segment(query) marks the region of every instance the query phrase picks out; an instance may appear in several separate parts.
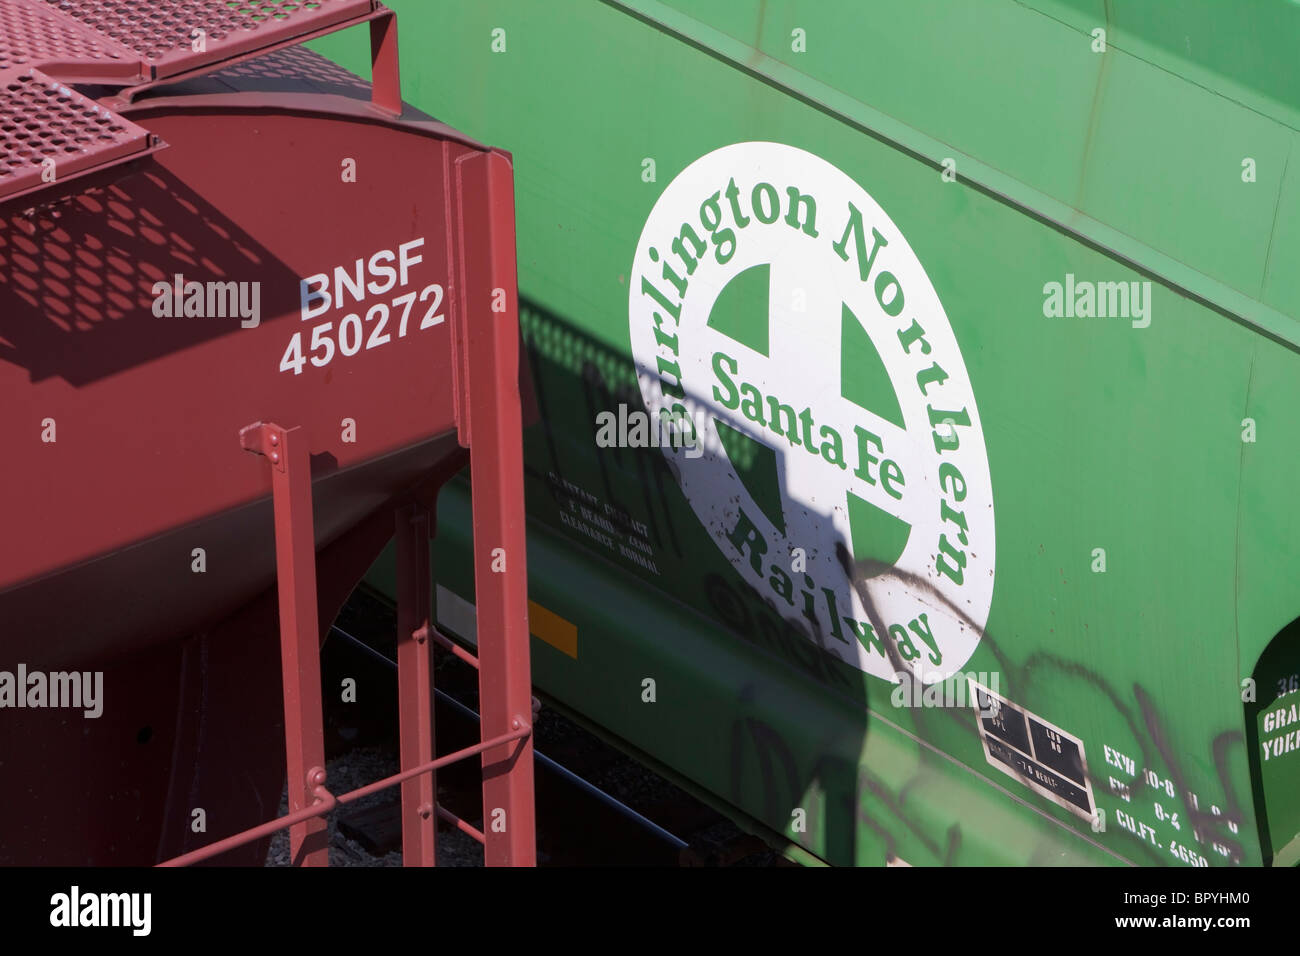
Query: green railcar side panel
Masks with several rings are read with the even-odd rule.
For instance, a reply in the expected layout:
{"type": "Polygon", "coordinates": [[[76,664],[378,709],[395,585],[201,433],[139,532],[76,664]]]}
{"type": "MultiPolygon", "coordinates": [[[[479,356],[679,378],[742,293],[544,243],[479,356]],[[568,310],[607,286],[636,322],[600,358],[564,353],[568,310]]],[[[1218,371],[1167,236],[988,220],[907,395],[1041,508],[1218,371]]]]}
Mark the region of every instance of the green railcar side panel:
{"type": "MultiPolygon", "coordinates": [[[[1251,865],[1300,859],[1300,721],[1290,721],[1300,650],[1300,519],[1294,506],[1300,385],[1300,173],[1291,168],[1300,95],[1289,57],[1300,35],[1294,3],[1156,5],[1135,0],[724,2],[712,0],[441,4],[396,0],[408,102],[514,154],[522,331],[542,419],[525,433],[530,598],[577,627],[577,656],[533,640],[534,683],[544,691],[745,815],[829,863],[1251,865]],[[600,435],[681,392],[723,450],[611,446],[600,435]],[[796,417],[804,409],[841,413],[842,469],[826,431],[818,454],[796,417]],[[841,529],[843,580],[828,576],[827,527],[841,529]],[[796,566],[797,528],[808,535],[810,576],[796,566]],[[911,686],[898,672],[928,668],[943,680],[911,686]],[[1218,41],[1245,22],[1258,44],[1218,41]],[[763,555],[743,520],[771,530],[763,555]],[[897,508],[882,476],[896,457],[897,508]]],[[[474,641],[468,496],[454,483],[440,501],[435,561],[440,621],[474,641]]],[[[366,43],[352,32],[316,42],[321,51],[364,75],[366,43]]],[[[391,554],[371,572],[370,583],[392,593],[391,554]]]]}

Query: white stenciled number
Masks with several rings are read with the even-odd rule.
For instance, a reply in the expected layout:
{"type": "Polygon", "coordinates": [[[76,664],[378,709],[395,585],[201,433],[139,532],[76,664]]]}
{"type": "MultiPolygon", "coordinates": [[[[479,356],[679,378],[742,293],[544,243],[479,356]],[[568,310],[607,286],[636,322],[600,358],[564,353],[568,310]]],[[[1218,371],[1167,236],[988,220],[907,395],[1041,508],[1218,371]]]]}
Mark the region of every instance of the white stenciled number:
{"type": "Polygon", "coordinates": [[[367,339],[366,348],[368,350],[387,343],[391,340],[391,335],[383,331],[386,325],[389,314],[388,307],[382,303],[379,303],[369,309],[366,315],[366,322],[371,323],[377,318],[378,320],[367,339]]]}
{"type": "Polygon", "coordinates": [[[340,324],[339,333],[339,349],[342,355],[347,356],[355,355],[360,350],[362,337],[361,319],[358,314],[353,313],[345,317],[340,324]]]}
{"type": "Polygon", "coordinates": [[[302,349],[302,332],[297,332],[292,336],[280,363],[279,371],[283,372],[291,370],[297,375],[301,374],[302,368],[306,361],[302,349]]]}
{"type": "Polygon", "coordinates": [[[323,325],[315,327],[312,331],[311,350],[312,354],[310,360],[314,366],[323,367],[331,361],[334,355],[335,348],[333,340],[328,335],[332,328],[332,323],[326,323],[323,325]],[[324,346],[324,357],[318,357],[316,351],[324,346]]]}
{"type": "Polygon", "coordinates": [[[432,292],[434,299],[420,324],[420,330],[431,327],[444,322],[445,316],[441,314],[435,314],[441,304],[443,297],[443,287],[437,283],[425,287],[420,294],[420,301],[423,302],[432,292]]]}
{"type": "Polygon", "coordinates": [[[399,322],[399,327],[398,338],[406,337],[407,331],[407,324],[412,307],[416,297],[416,292],[409,292],[393,300],[393,307],[403,306],[403,310],[399,322]]]}
{"type": "Polygon", "coordinates": [[[351,358],[363,350],[370,350],[393,342],[394,336],[389,326],[390,315],[400,309],[396,339],[406,338],[411,313],[417,301],[429,304],[418,328],[423,329],[437,326],[445,321],[445,315],[439,312],[444,300],[444,288],[438,284],[429,284],[418,293],[413,291],[394,298],[390,305],[382,302],[370,306],[361,318],[361,313],[351,313],[341,318],[336,337],[333,333],[333,323],[327,322],[310,330],[310,343],[305,356],[303,337],[305,332],[294,332],[279,363],[279,371],[300,375],[309,357],[312,365],[319,368],[327,365],[338,355],[351,358]]]}

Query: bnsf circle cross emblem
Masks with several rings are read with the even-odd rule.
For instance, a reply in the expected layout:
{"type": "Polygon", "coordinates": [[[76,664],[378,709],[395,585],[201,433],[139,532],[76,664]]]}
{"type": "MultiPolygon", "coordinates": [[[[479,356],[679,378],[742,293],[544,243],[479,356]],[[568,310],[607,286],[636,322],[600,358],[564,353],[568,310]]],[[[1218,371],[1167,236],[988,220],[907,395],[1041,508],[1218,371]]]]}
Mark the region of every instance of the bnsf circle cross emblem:
{"type": "Polygon", "coordinates": [[[643,400],[652,415],[690,435],[686,445],[663,445],[692,510],[739,573],[777,609],[832,654],[866,672],[895,682],[904,667],[928,683],[951,676],[971,658],[986,625],[994,584],[994,512],[985,441],[967,370],[945,311],[925,271],[899,229],[865,190],[841,170],[803,149],[754,141],[727,146],[694,161],[665,188],[648,218],[637,248],[630,290],[630,335],[643,400]]]}

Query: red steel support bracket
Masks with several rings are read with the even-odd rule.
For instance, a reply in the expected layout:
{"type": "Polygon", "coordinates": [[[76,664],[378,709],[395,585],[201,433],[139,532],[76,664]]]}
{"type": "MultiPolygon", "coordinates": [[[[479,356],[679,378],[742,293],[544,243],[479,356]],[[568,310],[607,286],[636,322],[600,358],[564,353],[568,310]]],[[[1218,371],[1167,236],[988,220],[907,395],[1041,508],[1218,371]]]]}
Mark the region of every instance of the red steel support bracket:
{"type": "Polygon", "coordinates": [[[332,23],[308,32],[287,37],[220,60],[205,63],[184,71],[132,84],[101,100],[102,105],[114,109],[126,109],[143,93],[156,87],[170,85],[232,67],[279,50],[295,47],[361,23],[369,22],[372,70],[371,103],[379,111],[392,116],[401,116],[402,108],[396,13],[375,0],[369,13],[344,21],[332,23]]]}
{"type": "MultiPolygon", "coordinates": [[[[431,616],[430,513],[422,504],[398,509],[396,525],[397,643],[401,769],[405,771],[430,762],[434,756],[434,730],[432,646],[428,638],[431,616]]],[[[401,782],[403,861],[404,866],[436,866],[436,770],[401,782]]]]}
{"type": "MultiPolygon", "coordinates": [[[[529,650],[523,473],[513,175],[509,156],[492,150],[457,161],[457,221],[462,249],[462,290],[455,339],[461,354],[457,375],[459,439],[470,451],[481,724],[484,740],[529,727],[532,713],[529,650]]],[[[532,736],[482,753],[485,866],[534,866],[536,856],[532,736]]]]}
{"type": "MultiPolygon", "coordinates": [[[[323,781],[324,753],[314,537],[309,449],[306,430],[259,422],[240,430],[242,448],[267,457],[271,462],[285,719],[285,731],[290,813],[311,809],[318,795],[314,791],[323,781]]],[[[317,815],[290,827],[291,859],[296,866],[328,866],[327,823],[317,815]]]]}
{"type": "Polygon", "coordinates": [[[381,7],[370,17],[370,37],[372,68],[371,80],[372,90],[372,104],[379,109],[398,117],[402,112],[402,106],[396,13],[381,7]]]}

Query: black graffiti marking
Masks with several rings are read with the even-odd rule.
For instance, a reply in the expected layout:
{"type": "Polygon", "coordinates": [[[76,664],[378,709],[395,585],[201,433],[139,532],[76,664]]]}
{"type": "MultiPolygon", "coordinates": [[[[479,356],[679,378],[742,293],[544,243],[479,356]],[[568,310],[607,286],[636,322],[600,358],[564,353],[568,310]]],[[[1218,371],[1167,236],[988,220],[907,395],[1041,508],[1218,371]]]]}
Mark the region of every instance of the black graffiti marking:
{"type": "Polygon", "coordinates": [[[754,647],[769,652],[775,650],[775,657],[794,663],[804,672],[826,687],[841,690],[852,690],[852,681],[828,659],[828,654],[810,642],[798,623],[806,619],[793,620],[779,615],[772,601],[764,601],[755,589],[745,586],[742,591],[753,600],[756,606],[752,615],[750,609],[721,574],[709,573],[704,582],[706,598],[724,627],[754,647]]]}
{"type": "MultiPolygon", "coordinates": [[[[1231,745],[1244,745],[1244,737],[1238,730],[1218,734],[1212,745],[1217,775],[1228,811],[1219,817],[1189,805],[1187,777],[1175,753],[1168,746],[1153,699],[1139,683],[1131,689],[1142,715],[1139,722],[1108,680],[1080,663],[1042,652],[1032,653],[1020,667],[1013,665],[986,629],[979,634],[1000,667],[1010,696],[1027,689],[1035,672],[1048,667],[1091,684],[1104,695],[1129,728],[1143,758],[1134,786],[1149,789],[1143,772],[1152,764],[1152,749],[1159,754],[1177,788],[1187,819],[1205,837],[1228,847],[1233,862],[1241,861],[1244,848],[1225,831],[1229,821],[1241,824],[1241,808],[1228,771],[1227,756],[1231,745]]],[[[884,837],[889,853],[896,853],[896,842],[884,821],[870,814],[863,805],[861,791],[869,792],[937,859],[954,863],[961,844],[961,826],[956,822],[948,829],[942,848],[906,810],[906,791],[922,779],[916,774],[903,783],[896,796],[866,767],[858,768],[857,792],[844,788],[826,796],[858,822],[884,837]]],[[[737,729],[741,725],[752,730],[749,736],[758,756],[766,810],[780,805],[771,793],[781,789],[770,769],[772,758],[769,749],[784,762],[790,759],[791,749],[776,729],[750,716],[733,723],[732,797],[739,802],[743,756],[738,750],[747,738],[737,729]]],[[[939,708],[915,711],[918,731],[925,737],[925,725],[932,720],[954,720],[978,739],[978,728],[973,711],[939,708]]],[[[979,633],[976,623],[922,577],[892,569],[902,583],[931,597],[979,633]]],[[[1141,849],[1150,862],[1167,863],[1166,857],[1147,841],[1120,828],[1121,839],[1141,849]]],[[[860,594],[869,622],[880,628],[880,615],[862,585],[864,578],[854,574],[849,578],[860,594]]],[[[821,754],[814,762],[809,779],[823,779],[836,759],[821,754]]],[[[794,801],[801,797],[797,778],[791,783],[788,767],[784,784],[794,801]]],[[[1095,791],[1107,792],[1105,779],[1089,770],[1088,777],[1095,791]]],[[[885,644],[895,669],[902,670],[905,663],[892,645],[885,644]]],[[[742,607],[730,590],[719,591],[716,582],[710,592],[715,609],[719,609],[716,594],[723,593],[742,607]]],[[[847,562],[852,575],[853,564],[842,544],[836,550],[841,563],[847,562]]],[[[802,618],[787,623],[802,634],[808,625],[802,618]]],[[[940,759],[923,747],[923,759],[940,759]]],[[[774,821],[784,816],[779,810],[767,818],[774,821]]],[[[1028,785],[1024,774],[1012,774],[1028,785]]]]}
{"type": "Polygon", "coordinates": [[[760,719],[746,717],[737,719],[732,726],[732,752],[731,765],[733,794],[738,795],[741,771],[742,749],[742,736],[746,730],[754,744],[764,785],[764,811],[766,820],[774,820],[784,815],[788,817],[800,798],[799,779],[796,759],[779,733],[760,719]],[[773,764],[773,757],[778,761],[785,775],[785,783],[792,798],[785,806],[780,805],[773,764]]]}
{"type": "MultiPolygon", "coordinates": [[[[840,810],[843,818],[873,830],[886,845],[887,856],[897,856],[897,839],[885,821],[868,812],[862,796],[869,794],[890,811],[934,857],[946,865],[955,865],[961,845],[961,824],[956,820],[946,829],[942,846],[921,823],[910,818],[905,808],[908,783],[895,795],[865,766],[851,766],[844,760],[823,754],[818,756],[809,773],[809,779],[823,782],[826,803],[840,810]],[[855,787],[827,785],[826,781],[841,777],[849,770],[855,771],[855,787]]],[[[758,717],[740,717],[733,721],[731,730],[730,799],[739,805],[744,805],[743,767],[747,746],[753,746],[763,790],[764,819],[771,821],[786,819],[805,796],[792,750],[779,731],[758,717]],[[785,775],[779,778],[774,769],[778,764],[785,775]]],[[[807,806],[806,811],[807,833],[815,832],[819,824],[830,822],[817,817],[815,806],[807,806]]]]}
{"type": "MultiPolygon", "coordinates": [[[[1216,770],[1228,810],[1223,816],[1215,816],[1190,805],[1186,775],[1176,755],[1166,744],[1155,702],[1140,684],[1133,684],[1132,693],[1142,712],[1144,733],[1109,681],[1081,663],[1063,660],[1045,652],[1031,653],[1020,668],[1013,665],[992,637],[927,579],[895,568],[892,572],[905,586],[928,596],[980,635],[980,646],[986,645],[995,658],[1003,676],[1004,695],[1011,699],[1027,690],[1037,667],[1053,666],[1067,674],[1085,680],[1101,691],[1128,725],[1142,753],[1142,764],[1134,781],[1147,788],[1144,771],[1151,765],[1148,739],[1163,759],[1189,820],[1195,820],[1202,837],[1209,837],[1208,828],[1215,830],[1214,839],[1229,849],[1233,862],[1241,862],[1244,848],[1225,831],[1228,821],[1242,825],[1241,807],[1233,788],[1225,757],[1228,746],[1246,744],[1241,731],[1224,731],[1213,742],[1216,770]]],[[[865,575],[858,570],[842,541],[837,544],[837,557],[852,587],[858,592],[870,622],[877,627],[881,621],[864,583],[867,577],[879,573],[877,562],[861,562],[872,575],[865,575]]],[[[935,708],[916,711],[918,730],[929,720],[955,720],[978,736],[978,726],[972,712],[935,708]]],[[[1128,840],[1140,846],[1155,862],[1166,862],[1156,849],[1140,838],[1122,830],[1128,840]]],[[[892,643],[882,641],[896,670],[902,670],[901,657],[892,643]]],[[[1089,770],[1088,777],[1095,792],[1106,792],[1106,781],[1089,770]]],[[[1013,775],[1028,786],[1026,774],[1013,775]]]]}

